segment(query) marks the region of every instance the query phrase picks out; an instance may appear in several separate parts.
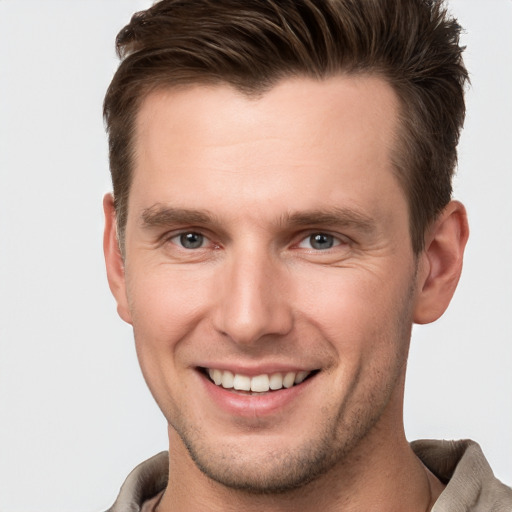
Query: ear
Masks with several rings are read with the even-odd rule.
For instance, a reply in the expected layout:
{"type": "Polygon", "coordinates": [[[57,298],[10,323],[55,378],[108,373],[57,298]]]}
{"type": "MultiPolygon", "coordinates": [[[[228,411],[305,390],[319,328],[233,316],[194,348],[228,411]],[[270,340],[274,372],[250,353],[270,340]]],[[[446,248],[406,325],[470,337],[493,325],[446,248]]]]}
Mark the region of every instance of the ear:
{"type": "Polygon", "coordinates": [[[425,248],[419,257],[418,284],[418,293],[414,311],[414,323],[425,324],[435,321],[444,313],[452,298],[459,280],[462,269],[464,249],[469,235],[469,230],[466,211],[463,205],[457,201],[451,201],[445,208],[428,231],[425,242],[425,248]]]}
{"type": "Polygon", "coordinates": [[[108,282],[112,293],[117,302],[117,310],[120,317],[128,323],[132,324],[131,316],[126,293],[126,284],[123,258],[120,251],[117,233],[116,214],[115,215],[114,200],[112,194],[105,194],[103,201],[103,206],[105,218],[105,225],[103,243],[104,252],[108,282]]]}

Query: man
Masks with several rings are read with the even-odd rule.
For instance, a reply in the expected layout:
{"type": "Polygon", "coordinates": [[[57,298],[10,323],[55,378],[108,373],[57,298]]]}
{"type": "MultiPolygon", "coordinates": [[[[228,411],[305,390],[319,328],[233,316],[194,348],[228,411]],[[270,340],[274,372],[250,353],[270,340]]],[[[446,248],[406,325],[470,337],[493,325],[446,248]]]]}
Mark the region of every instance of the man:
{"type": "Polygon", "coordinates": [[[464,116],[463,88],[467,77],[458,43],[459,28],[439,3],[413,0],[188,1],[163,0],[133,18],[116,40],[122,61],[104,100],[114,193],[105,197],[105,250],[109,282],[121,317],[133,326],[138,357],[146,380],[169,425],[169,450],[142,464],[129,477],[111,511],[280,510],[438,511],[512,509],[512,491],[496,480],[476,443],[406,442],[402,411],[406,364],[412,324],[433,322],[443,314],[457,286],[468,229],[464,206],[451,198],[451,178],[456,160],[456,147],[464,116]]]}

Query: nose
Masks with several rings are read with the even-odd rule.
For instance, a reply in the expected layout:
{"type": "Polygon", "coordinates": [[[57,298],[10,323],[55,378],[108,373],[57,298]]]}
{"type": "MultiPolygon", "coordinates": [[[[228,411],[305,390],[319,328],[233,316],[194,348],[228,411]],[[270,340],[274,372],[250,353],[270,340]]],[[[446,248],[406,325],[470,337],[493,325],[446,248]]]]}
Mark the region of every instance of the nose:
{"type": "Polygon", "coordinates": [[[214,315],[214,326],[216,330],[236,343],[243,345],[251,345],[267,337],[283,336],[292,330],[293,319],[291,306],[287,300],[286,269],[277,261],[263,251],[246,250],[232,255],[227,260],[218,276],[218,287],[217,306],[214,315]]]}

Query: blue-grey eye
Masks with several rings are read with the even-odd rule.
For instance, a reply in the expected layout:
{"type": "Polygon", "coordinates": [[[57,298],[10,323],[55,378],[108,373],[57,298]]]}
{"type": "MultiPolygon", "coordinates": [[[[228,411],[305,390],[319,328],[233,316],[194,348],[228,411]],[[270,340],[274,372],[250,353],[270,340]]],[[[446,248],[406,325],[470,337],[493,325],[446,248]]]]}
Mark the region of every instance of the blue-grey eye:
{"type": "Polygon", "coordinates": [[[299,248],[309,249],[313,249],[316,251],[327,250],[332,248],[341,244],[342,242],[338,237],[331,235],[327,233],[318,232],[312,234],[308,236],[299,243],[299,248]]]}
{"type": "Polygon", "coordinates": [[[200,234],[192,232],[184,233],[179,235],[179,242],[184,248],[189,249],[196,249],[202,247],[205,241],[204,236],[200,234]]]}
{"type": "Polygon", "coordinates": [[[333,236],[328,234],[322,233],[317,233],[309,236],[309,242],[312,248],[318,250],[324,250],[332,248],[335,244],[335,240],[333,236]]]}

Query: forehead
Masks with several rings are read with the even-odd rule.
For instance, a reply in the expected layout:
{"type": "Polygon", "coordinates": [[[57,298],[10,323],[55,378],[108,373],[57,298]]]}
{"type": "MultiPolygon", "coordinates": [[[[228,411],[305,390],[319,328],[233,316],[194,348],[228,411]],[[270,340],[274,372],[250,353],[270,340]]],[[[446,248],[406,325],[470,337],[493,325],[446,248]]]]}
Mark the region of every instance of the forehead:
{"type": "Polygon", "coordinates": [[[222,209],[227,195],[258,208],[275,201],[280,201],[288,208],[292,196],[303,199],[303,208],[318,208],[320,204],[308,204],[307,195],[311,202],[349,200],[351,195],[354,201],[377,188],[396,186],[391,157],[397,129],[398,102],[394,92],[386,81],[376,76],[351,76],[335,76],[321,81],[304,78],[286,79],[259,97],[249,97],[226,85],[205,86],[197,85],[153,92],[143,101],[137,118],[135,144],[136,159],[130,201],[135,189],[139,207],[149,207],[160,201],[187,202],[186,207],[201,207],[204,202],[217,200],[216,207],[222,209]]]}
{"type": "Polygon", "coordinates": [[[398,103],[395,93],[386,80],[376,75],[336,75],[330,78],[319,80],[303,77],[283,79],[269,90],[256,95],[247,95],[227,84],[213,85],[195,84],[160,89],[149,93],[142,102],[136,120],[136,143],[143,138],[145,143],[161,140],[160,134],[164,135],[163,129],[169,131],[176,130],[177,143],[185,139],[190,143],[195,138],[205,136],[210,138],[209,144],[224,145],[227,141],[243,142],[248,138],[253,142],[257,142],[247,130],[257,128],[258,132],[264,130],[270,135],[282,136],[284,130],[291,142],[293,136],[308,138],[314,143],[316,134],[325,135],[330,129],[335,136],[339,134],[340,122],[344,128],[351,126],[351,131],[344,130],[343,138],[336,141],[340,145],[369,131],[370,125],[380,124],[382,136],[390,142],[396,127],[398,103]]]}

